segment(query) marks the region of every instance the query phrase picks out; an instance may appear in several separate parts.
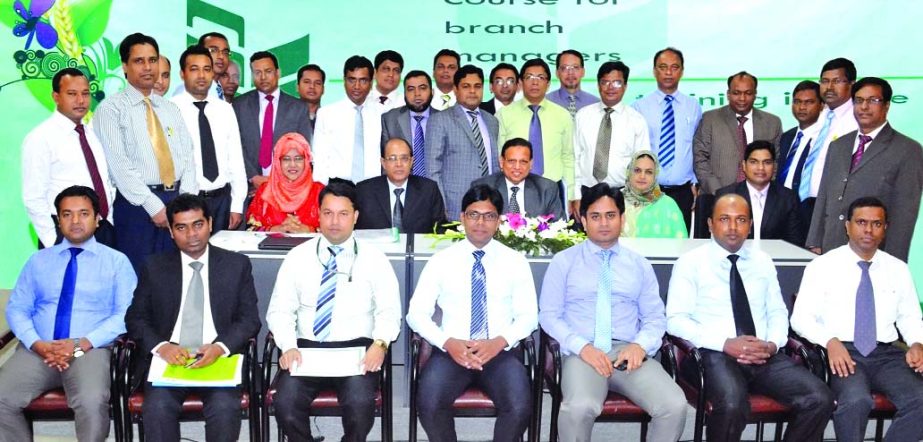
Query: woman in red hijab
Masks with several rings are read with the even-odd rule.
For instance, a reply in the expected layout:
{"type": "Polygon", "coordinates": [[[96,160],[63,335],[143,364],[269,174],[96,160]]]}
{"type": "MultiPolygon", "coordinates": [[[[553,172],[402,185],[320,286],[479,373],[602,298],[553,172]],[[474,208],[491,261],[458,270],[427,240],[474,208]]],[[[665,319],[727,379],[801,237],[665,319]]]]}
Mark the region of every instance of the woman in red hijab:
{"type": "Polygon", "coordinates": [[[272,166],[268,181],[258,188],[247,211],[247,219],[251,230],[293,233],[315,232],[319,225],[319,206],[318,195],[325,185],[313,181],[312,174],[310,146],[304,137],[297,133],[289,133],[282,136],[274,146],[272,166]]]}

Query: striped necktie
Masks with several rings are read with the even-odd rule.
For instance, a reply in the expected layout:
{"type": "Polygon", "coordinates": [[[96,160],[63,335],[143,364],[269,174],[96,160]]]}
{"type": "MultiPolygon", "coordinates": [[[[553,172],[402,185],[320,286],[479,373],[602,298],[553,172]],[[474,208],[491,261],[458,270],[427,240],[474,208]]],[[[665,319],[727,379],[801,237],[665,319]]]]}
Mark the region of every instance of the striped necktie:
{"type": "Polygon", "coordinates": [[[471,121],[471,129],[473,137],[475,141],[475,146],[479,156],[479,164],[482,176],[486,176],[490,173],[488,165],[488,161],[486,149],[481,133],[478,120],[478,111],[465,111],[470,115],[471,121]]]}
{"type": "Polygon", "coordinates": [[[666,169],[673,161],[675,156],[675,123],[674,112],[672,104],[675,98],[671,95],[664,95],[665,105],[661,122],[660,138],[658,156],[662,169],[666,169]]]}
{"type": "Polygon", "coordinates": [[[332,314],[337,283],[337,273],[336,255],[342,251],[342,247],[338,246],[330,246],[328,249],[330,256],[324,267],[324,271],[322,275],[313,328],[313,332],[317,341],[326,341],[330,333],[330,325],[332,318],[332,314]]]}
{"type": "Polygon", "coordinates": [[[832,109],[828,109],[824,125],[814,141],[803,169],[800,185],[798,190],[799,196],[802,201],[809,197],[811,189],[813,168],[827,137],[833,119],[835,115],[832,109]]]}
{"type": "Polygon", "coordinates": [[[418,176],[426,176],[425,161],[425,155],[424,148],[425,138],[422,125],[423,115],[414,115],[413,118],[416,123],[414,130],[412,152],[413,159],[412,174],[418,176]]]}
{"type": "Polygon", "coordinates": [[[482,263],[482,259],[485,254],[484,250],[477,250],[473,252],[475,262],[472,268],[471,277],[471,312],[470,339],[486,339],[489,337],[488,328],[487,305],[486,282],[486,275],[484,267],[482,263]]]}

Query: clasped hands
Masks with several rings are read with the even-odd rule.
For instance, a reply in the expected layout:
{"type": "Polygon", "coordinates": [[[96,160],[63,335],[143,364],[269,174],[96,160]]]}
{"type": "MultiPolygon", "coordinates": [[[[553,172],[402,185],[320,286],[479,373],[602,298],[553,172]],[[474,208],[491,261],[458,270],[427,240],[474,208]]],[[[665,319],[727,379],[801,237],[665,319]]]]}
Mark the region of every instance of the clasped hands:
{"type": "Polygon", "coordinates": [[[184,347],[171,343],[166,343],[157,350],[157,354],[170,365],[181,365],[186,366],[189,359],[196,358],[197,360],[193,363],[188,365],[188,368],[196,369],[209,366],[219,357],[224,355],[224,351],[221,346],[214,344],[205,344],[201,346],[192,353],[184,347]]]}
{"type": "Polygon", "coordinates": [[[600,375],[606,378],[610,377],[613,373],[614,367],[619,365],[623,362],[627,362],[626,372],[630,372],[640,367],[646,356],[645,350],[639,345],[635,343],[631,343],[622,348],[614,361],[611,361],[606,353],[598,349],[591,344],[587,344],[582,347],[579,355],[581,359],[589,365],[600,375]]]}
{"type": "Polygon", "coordinates": [[[288,214],[284,222],[269,229],[274,232],[295,233],[308,233],[315,232],[313,228],[304,224],[295,216],[291,214],[288,214]]]}
{"type": "MultiPolygon", "coordinates": [[[[42,358],[44,363],[51,368],[61,372],[69,368],[69,364],[72,360],[74,356],[74,341],[70,338],[50,341],[37,341],[32,345],[31,349],[42,358]]],[[[84,337],[80,344],[86,348],[91,347],[84,337]]]]}
{"type": "Polygon", "coordinates": [[[778,350],[776,344],[766,341],[761,340],[755,336],[745,335],[734,338],[727,339],[724,344],[723,351],[726,354],[736,359],[737,362],[744,365],[761,365],[766,363],[778,350]]]}
{"type": "Polygon", "coordinates": [[[499,336],[491,339],[481,340],[463,340],[450,338],[444,343],[443,347],[456,363],[468,369],[483,371],[484,364],[485,365],[509,345],[505,338],[499,336]]]}

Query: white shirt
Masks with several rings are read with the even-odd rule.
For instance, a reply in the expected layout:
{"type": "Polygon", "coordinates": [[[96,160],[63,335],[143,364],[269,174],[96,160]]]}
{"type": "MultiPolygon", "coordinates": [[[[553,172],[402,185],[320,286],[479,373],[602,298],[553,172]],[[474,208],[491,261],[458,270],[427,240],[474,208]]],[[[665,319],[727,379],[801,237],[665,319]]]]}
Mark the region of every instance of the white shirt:
{"type": "Polygon", "coordinates": [[[455,94],[454,89],[447,93],[443,93],[440,89],[434,87],[433,92],[434,94],[431,100],[431,107],[440,111],[445,110],[455,105],[457,100],[455,94]],[[444,95],[448,95],[448,101],[444,100],[444,95]]]}
{"type": "MultiPolygon", "coordinates": [[[[832,337],[848,343],[854,340],[855,314],[855,300],[862,272],[857,263],[863,260],[847,244],[832,250],[814,259],[805,269],[791,319],[791,326],[799,334],[814,343],[825,346],[832,337]]],[[[923,322],[917,293],[907,264],[879,249],[872,258],[869,273],[874,293],[877,342],[892,342],[898,339],[898,329],[907,344],[923,343],[923,322]]]]}
{"type": "Polygon", "coordinates": [[[231,212],[243,213],[243,205],[249,189],[244,167],[240,135],[234,110],[227,102],[206,96],[205,114],[209,122],[215,147],[215,152],[218,168],[218,175],[213,182],[204,177],[201,149],[201,139],[199,129],[199,109],[194,103],[200,100],[185,92],[170,99],[179,109],[193,142],[193,152],[196,165],[196,175],[200,190],[207,191],[220,189],[227,184],[231,184],[231,212]]]}
{"type": "Polygon", "coordinates": [[[394,208],[395,202],[396,197],[394,193],[394,190],[399,188],[405,191],[401,192],[400,199],[402,207],[404,207],[406,198],[407,188],[407,180],[403,181],[405,182],[399,186],[395,185],[390,179],[386,179],[389,189],[389,202],[392,213],[394,208]]]}
{"type": "MultiPolygon", "coordinates": [[[[810,197],[816,197],[818,192],[826,160],[827,153],[830,143],[834,141],[840,137],[858,129],[858,123],[855,118],[854,113],[854,107],[851,100],[847,100],[844,104],[833,110],[834,116],[820,152],[819,152],[812,171],[810,197]]],[[[827,117],[827,113],[831,112],[830,108],[825,107],[825,111],[820,114],[819,121],[822,127],[827,117]]]]}
{"type": "MultiPolygon", "coordinates": [[[[525,204],[524,196],[526,181],[525,179],[518,184],[513,184],[508,178],[504,178],[507,188],[507,194],[512,200],[513,192],[512,187],[516,186],[519,188],[516,195],[516,201],[521,213],[525,215],[529,214],[528,209],[525,204]]],[[[510,212],[510,204],[508,204],[505,211],[510,212]]]]}
{"type": "Polygon", "coordinates": [[[744,123],[744,131],[746,135],[746,140],[747,144],[748,144],[754,141],[753,136],[753,112],[752,108],[747,114],[743,115],[739,114],[735,112],[735,118],[738,118],[744,115],[747,119],[744,123]]]}
{"type": "MultiPolygon", "coordinates": [[[[351,236],[342,243],[343,250],[336,256],[337,270],[337,285],[330,325],[329,341],[343,341],[364,337],[391,342],[397,338],[401,325],[401,303],[397,278],[385,254],[369,243],[357,241],[351,236]]],[[[331,245],[321,234],[291,250],[280,267],[266,317],[267,325],[282,350],[297,348],[297,339],[316,339],[313,330],[321,279],[330,254],[327,248],[331,245]]]]}
{"type": "MultiPolygon", "coordinates": [[[[273,96],[273,117],[272,124],[273,130],[277,121],[279,100],[281,92],[279,88],[276,88],[271,94],[265,94],[258,90],[259,102],[259,118],[258,122],[260,130],[262,131],[265,113],[268,106],[269,102],[266,98],[267,95],[273,96]]],[[[271,170],[271,164],[267,167],[262,169],[262,173],[264,176],[268,176],[271,170]]]]}
{"type": "Polygon", "coordinates": [[[875,140],[877,136],[887,123],[887,120],[885,123],[866,134],[863,134],[860,130],[856,135],[853,146],[852,153],[855,154],[858,150],[860,142],[860,135],[865,135],[871,137],[871,139],[866,145],[864,150],[863,155],[868,153],[875,140]]]}
{"type": "Polygon", "coordinates": [[[401,87],[398,87],[385,96],[374,87],[371,92],[366,98],[365,105],[376,110],[379,114],[383,114],[388,111],[405,105],[404,95],[401,87]],[[385,97],[386,99],[384,103],[381,102],[381,97],[385,97]]]}
{"type": "MultiPolygon", "coordinates": [[[[625,186],[627,168],[633,154],[638,151],[651,149],[647,124],[643,116],[636,110],[621,102],[612,107],[613,111],[609,117],[612,123],[612,128],[606,179],[603,181],[615,187],[625,186]]],[[[575,116],[574,144],[575,162],[575,199],[581,199],[580,186],[592,186],[599,183],[593,175],[593,168],[599,131],[606,107],[601,101],[581,108],[575,116]]]]}
{"type": "Polygon", "coordinates": [[[354,182],[381,175],[381,116],[376,108],[366,105],[362,105],[363,140],[364,148],[363,175],[358,177],[352,176],[354,130],[356,114],[356,105],[348,98],[320,108],[317,113],[312,150],[314,155],[314,180],[326,184],[329,178],[336,177],[350,179],[354,182]]]}
{"type": "MultiPolygon", "coordinates": [[[[450,338],[470,340],[471,316],[471,270],[475,262],[473,252],[477,250],[471,242],[465,239],[435,254],[424,267],[410,303],[406,319],[409,326],[434,346],[444,349],[444,343],[450,338]],[[441,325],[437,325],[432,318],[437,306],[442,310],[441,325]]],[[[486,276],[488,338],[501,336],[505,338],[511,348],[537,328],[537,299],[531,270],[525,256],[492,239],[482,250],[486,253],[481,260],[486,276]]]]}
{"type": "MultiPolygon", "coordinates": [[[[209,247],[208,246],[202,256],[197,259],[193,259],[184,252],[180,252],[182,272],[182,291],[177,318],[170,338],[170,342],[179,342],[181,333],[183,313],[190,283],[195,272],[189,264],[193,262],[199,262],[203,265],[200,271],[204,289],[203,308],[203,328],[202,333],[203,343],[212,343],[217,337],[217,332],[214,323],[211,310],[209,283],[209,247]]],[[[223,349],[225,355],[230,354],[229,349],[221,342],[215,343],[223,349]]],[[[168,342],[160,342],[152,349],[152,353],[156,354],[160,347],[168,342]]]]}
{"type": "MultiPolygon", "coordinates": [[[[804,151],[809,145],[812,146],[823,125],[823,121],[819,119],[814,124],[804,129],[798,129],[793,140],[797,139],[798,133],[803,133],[803,134],[793,158],[787,177],[785,177],[784,186],[791,190],[797,166],[804,151]]],[[[785,162],[788,158],[780,158],[780,167],[784,166],[785,162]]],[[[799,189],[792,189],[797,192],[799,189]]]]}
{"type": "MultiPolygon", "coordinates": [[[[730,294],[729,282],[731,263],[727,256],[732,254],[713,240],[682,255],[675,263],[669,285],[666,309],[668,333],[691,341],[695,346],[721,352],[726,340],[737,336],[730,294]]],[[[747,242],[737,253],[740,257],[737,264],[747,295],[757,338],[777,344],[777,348],[782,348],[787,341],[788,329],[788,311],[783,301],[774,263],[769,255],[747,242]]]]}
{"type": "Polygon", "coordinates": [[[758,190],[752,186],[750,182],[746,180],[746,185],[750,197],[752,214],[754,239],[758,240],[762,238],[760,233],[762,220],[769,188],[768,182],[762,190],[758,190]]]}
{"type": "MultiPolygon", "coordinates": [[[[53,246],[57,235],[51,216],[57,213],[54,204],[55,197],[64,189],[73,185],[82,185],[93,189],[93,184],[80,143],[75,123],[56,110],[52,115],[27,134],[22,144],[21,158],[22,198],[30,219],[41,242],[47,247],[53,246]]],[[[104,187],[109,208],[107,220],[112,221],[112,206],[115,196],[115,187],[109,176],[107,163],[102,145],[91,127],[85,125],[84,131],[104,187]]]]}
{"type": "MultiPolygon", "coordinates": [[[[208,90],[207,95],[209,99],[216,100],[220,100],[218,93],[218,89],[220,86],[219,82],[216,79],[208,90]]],[[[186,92],[184,83],[180,82],[178,86],[174,91],[171,97],[175,97],[181,95],[186,92]]]]}
{"type": "MultiPolygon", "coordinates": [[[[495,110],[494,114],[496,114],[501,109],[507,105],[503,103],[503,102],[496,98],[493,98],[492,102],[493,100],[495,110]]],[[[514,100],[516,99],[518,98],[514,98],[514,100]]]]}

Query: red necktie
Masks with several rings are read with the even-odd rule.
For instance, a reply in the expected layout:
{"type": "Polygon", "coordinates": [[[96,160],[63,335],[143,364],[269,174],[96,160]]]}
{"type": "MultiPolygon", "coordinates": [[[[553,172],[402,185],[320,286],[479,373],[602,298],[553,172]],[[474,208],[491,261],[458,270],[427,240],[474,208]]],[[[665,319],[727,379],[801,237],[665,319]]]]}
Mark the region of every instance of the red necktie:
{"type": "Polygon", "coordinates": [[[265,97],[268,102],[265,111],[263,120],[260,147],[259,162],[260,166],[264,169],[268,168],[271,164],[272,160],[273,142],[273,122],[274,116],[273,95],[266,95],[265,97]]]}
{"type": "Polygon", "coordinates": [[[857,150],[852,157],[850,169],[850,173],[852,173],[861,161],[865,149],[868,144],[872,139],[869,135],[859,135],[859,145],[857,150]]]}
{"type": "Polygon", "coordinates": [[[744,125],[748,119],[746,116],[738,116],[737,119],[739,123],[737,127],[737,134],[739,143],[738,148],[738,157],[737,166],[738,164],[737,179],[737,183],[744,181],[746,177],[743,170],[742,162],[747,143],[747,138],[744,125]]]}
{"type": "Polygon", "coordinates": [[[108,204],[106,191],[101,178],[96,160],[87,140],[83,124],[77,124],[75,130],[78,134],[81,147],[84,156],[94,189],[97,194],[99,201],[101,218],[107,218],[108,214],[108,204]]]}

